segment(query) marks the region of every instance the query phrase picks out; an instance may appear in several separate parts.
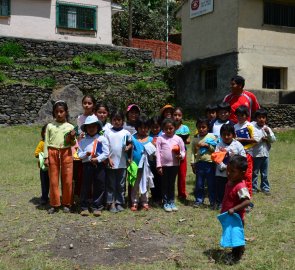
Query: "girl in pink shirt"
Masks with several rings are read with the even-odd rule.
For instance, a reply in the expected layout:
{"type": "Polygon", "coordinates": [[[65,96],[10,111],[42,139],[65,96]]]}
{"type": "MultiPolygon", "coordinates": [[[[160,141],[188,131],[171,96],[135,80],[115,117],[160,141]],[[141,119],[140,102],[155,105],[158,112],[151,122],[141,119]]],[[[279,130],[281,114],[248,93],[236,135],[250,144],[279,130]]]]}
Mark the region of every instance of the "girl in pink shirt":
{"type": "Polygon", "coordinates": [[[180,160],[184,159],[185,155],[185,149],[183,141],[179,136],[175,135],[176,126],[175,122],[171,119],[165,119],[162,123],[162,129],[164,133],[158,137],[156,144],[156,148],[157,170],[161,177],[161,187],[162,195],[163,199],[164,209],[167,212],[177,211],[178,209],[175,204],[174,198],[175,196],[175,182],[178,171],[180,160]]]}

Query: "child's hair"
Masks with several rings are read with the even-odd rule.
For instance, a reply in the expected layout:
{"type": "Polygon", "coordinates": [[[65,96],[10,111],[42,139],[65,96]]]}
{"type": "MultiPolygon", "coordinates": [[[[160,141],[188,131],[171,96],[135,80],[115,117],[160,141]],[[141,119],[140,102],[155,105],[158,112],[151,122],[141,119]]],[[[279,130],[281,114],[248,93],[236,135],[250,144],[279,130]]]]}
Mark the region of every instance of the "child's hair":
{"type": "Polygon", "coordinates": [[[249,111],[248,107],[247,107],[243,105],[241,106],[239,106],[235,111],[235,115],[244,115],[249,116],[249,111]]]}
{"type": "Polygon", "coordinates": [[[198,127],[198,125],[202,124],[206,124],[209,129],[210,125],[210,122],[207,118],[203,117],[199,117],[196,122],[196,127],[198,127]]]}
{"type": "Polygon", "coordinates": [[[82,105],[83,103],[86,98],[90,98],[94,106],[96,103],[96,101],[93,95],[85,95],[82,99],[82,105]]]}
{"type": "MultiPolygon", "coordinates": [[[[102,128],[101,124],[97,124],[98,129],[97,127],[97,133],[95,134],[100,134],[100,133],[102,129],[102,128]]],[[[84,130],[86,131],[84,132],[88,134],[87,129],[87,127],[90,125],[85,125],[84,130]]]]}
{"type": "Polygon", "coordinates": [[[234,126],[230,124],[224,124],[221,126],[220,133],[221,137],[223,133],[229,133],[233,135],[234,138],[236,136],[234,126]]]}
{"type": "Polygon", "coordinates": [[[162,126],[161,125],[161,117],[157,115],[152,117],[149,119],[149,126],[156,125],[162,126]]]}
{"type": "Polygon", "coordinates": [[[54,119],[55,117],[55,111],[57,107],[63,107],[66,113],[66,119],[68,122],[69,118],[68,106],[66,102],[62,100],[59,100],[54,103],[52,113],[54,119]]]}
{"type": "Polygon", "coordinates": [[[109,108],[107,104],[103,102],[98,102],[95,106],[95,111],[98,111],[99,108],[104,107],[108,113],[110,112],[109,108]]]}
{"type": "Polygon", "coordinates": [[[180,107],[176,107],[174,110],[174,112],[178,110],[182,113],[183,113],[183,109],[180,107]]]}
{"type": "Polygon", "coordinates": [[[232,111],[231,110],[231,107],[229,103],[225,102],[222,102],[218,104],[217,107],[217,111],[224,110],[228,112],[232,111]]]}
{"type": "Polygon", "coordinates": [[[231,157],[228,164],[229,165],[241,171],[246,171],[248,167],[248,165],[247,158],[243,156],[239,155],[235,155],[231,157]]]}
{"type": "Polygon", "coordinates": [[[116,110],[112,111],[112,112],[110,116],[111,121],[115,118],[121,118],[124,122],[125,117],[124,113],[120,110],[116,110]]]}
{"type": "Polygon", "coordinates": [[[214,112],[215,111],[216,113],[217,109],[217,105],[215,104],[210,104],[206,106],[205,111],[208,112],[214,112]]]}
{"type": "Polygon", "coordinates": [[[257,118],[259,116],[265,116],[267,118],[268,113],[266,109],[261,108],[259,109],[255,112],[255,118],[257,118]]]}
{"type": "Polygon", "coordinates": [[[176,125],[175,121],[171,120],[173,119],[167,118],[163,120],[161,124],[161,127],[162,131],[167,124],[172,124],[176,129],[176,125]]]}
{"type": "Polygon", "coordinates": [[[233,77],[232,76],[231,81],[234,81],[237,85],[241,85],[243,89],[245,84],[245,79],[241,76],[237,75],[233,77]]]}
{"type": "Polygon", "coordinates": [[[140,115],[135,124],[135,129],[138,130],[138,128],[143,126],[150,127],[150,122],[147,116],[145,115],[140,115]]]}
{"type": "Polygon", "coordinates": [[[46,129],[48,124],[46,124],[42,126],[41,130],[41,134],[42,140],[45,140],[45,135],[46,129]]]}

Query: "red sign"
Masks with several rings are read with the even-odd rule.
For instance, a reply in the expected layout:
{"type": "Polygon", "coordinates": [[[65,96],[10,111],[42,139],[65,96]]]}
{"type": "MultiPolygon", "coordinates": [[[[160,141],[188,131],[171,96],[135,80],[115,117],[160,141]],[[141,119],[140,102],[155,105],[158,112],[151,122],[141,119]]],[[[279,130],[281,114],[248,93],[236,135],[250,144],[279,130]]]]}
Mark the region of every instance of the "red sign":
{"type": "Polygon", "coordinates": [[[199,7],[199,0],[196,0],[192,1],[191,5],[191,9],[193,10],[197,10],[199,7]]]}

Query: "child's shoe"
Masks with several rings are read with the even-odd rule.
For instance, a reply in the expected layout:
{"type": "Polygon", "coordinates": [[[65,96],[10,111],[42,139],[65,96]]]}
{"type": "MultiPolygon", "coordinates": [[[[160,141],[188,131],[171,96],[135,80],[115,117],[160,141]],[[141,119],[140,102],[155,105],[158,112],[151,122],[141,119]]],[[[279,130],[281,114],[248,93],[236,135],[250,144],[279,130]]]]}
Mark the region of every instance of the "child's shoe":
{"type": "Polygon", "coordinates": [[[97,217],[101,216],[102,212],[100,210],[96,209],[93,211],[93,215],[96,217],[97,217]]]}
{"type": "Polygon", "coordinates": [[[48,210],[48,214],[53,214],[58,212],[60,210],[56,207],[52,207],[48,210]]]}
{"type": "Polygon", "coordinates": [[[146,203],[142,205],[142,209],[146,211],[148,211],[150,208],[148,204],[146,203]]]}
{"type": "Polygon", "coordinates": [[[66,206],[64,206],[63,209],[63,213],[70,213],[70,208],[66,206]]]}
{"type": "Polygon", "coordinates": [[[84,211],[83,209],[80,213],[81,216],[89,216],[90,214],[90,213],[86,208],[84,211]]]}
{"type": "Polygon", "coordinates": [[[137,211],[138,209],[138,205],[137,204],[133,204],[130,209],[132,211],[137,211]]]}
{"type": "Polygon", "coordinates": [[[198,208],[202,206],[202,203],[198,202],[195,202],[193,206],[194,208],[198,208]]]}
{"type": "Polygon", "coordinates": [[[178,209],[175,204],[176,203],[171,203],[170,206],[173,212],[174,210],[175,212],[179,210],[178,209]]]}
{"type": "Polygon", "coordinates": [[[172,209],[170,204],[164,204],[164,210],[167,212],[172,212],[172,209]]]}
{"type": "Polygon", "coordinates": [[[110,207],[109,211],[112,213],[117,213],[118,211],[116,207],[115,206],[111,206],[113,207],[110,207]]]}
{"type": "Polygon", "coordinates": [[[125,210],[122,206],[123,205],[118,204],[116,207],[117,211],[120,212],[121,212],[125,210]]]}

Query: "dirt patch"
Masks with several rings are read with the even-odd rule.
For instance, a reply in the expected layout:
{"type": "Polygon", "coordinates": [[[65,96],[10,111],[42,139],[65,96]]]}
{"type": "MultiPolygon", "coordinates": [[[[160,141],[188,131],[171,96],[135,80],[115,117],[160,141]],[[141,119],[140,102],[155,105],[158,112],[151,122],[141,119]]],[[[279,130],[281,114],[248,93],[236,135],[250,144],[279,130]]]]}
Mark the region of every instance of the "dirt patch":
{"type": "Polygon", "coordinates": [[[64,225],[59,228],[55,240],[46,249],[52,253],[54,257],[69,259],[77,264],[91,266],[98,264],[107,265],[113,265],[127,263],[146,263],[171,259],[177,259],[181,256],[178,251],[181,247],[182,241],[173,236],[164,233],[154,232],[147,228],[141,229],[123,228],[119,224],[117,230],[112,227],[109,227],[107,223],[93,221],[86,225],[83,223],[75,223],[71,227],[64,225]]]}

